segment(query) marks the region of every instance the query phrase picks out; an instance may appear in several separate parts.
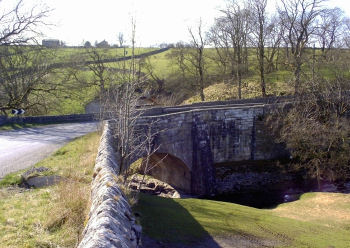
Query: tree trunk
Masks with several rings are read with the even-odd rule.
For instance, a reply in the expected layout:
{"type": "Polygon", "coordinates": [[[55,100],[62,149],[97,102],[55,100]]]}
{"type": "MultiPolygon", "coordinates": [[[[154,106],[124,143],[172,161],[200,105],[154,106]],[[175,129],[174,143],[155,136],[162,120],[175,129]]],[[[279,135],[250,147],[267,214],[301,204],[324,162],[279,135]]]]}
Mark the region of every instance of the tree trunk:
{"type": "Polygon", "coordinates": [[[241,47],[237,47],[237,69],[236,74],[237,72],[238,88],[238,98],[241,99],[242,97],[242,75],[241,71],[242,63],[242,58],[241,47]]]}
{"type": "Polygon", "coordinates": [[[295,63],[295,70],[294,74],[295,78],[295,93],[296,95],[300,93],[301,79],[301,68],[302,64],[300,59],[301,58],[297,57],[295,63]]]}

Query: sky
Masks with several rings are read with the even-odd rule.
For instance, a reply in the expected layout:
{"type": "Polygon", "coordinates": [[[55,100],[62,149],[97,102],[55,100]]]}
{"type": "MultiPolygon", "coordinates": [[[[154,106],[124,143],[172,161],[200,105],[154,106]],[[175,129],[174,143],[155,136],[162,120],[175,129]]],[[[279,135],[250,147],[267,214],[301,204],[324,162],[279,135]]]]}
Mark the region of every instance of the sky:
{"type": "MultiPolygon", "coordinates": [[[[133,17],[136,21],[136,45],[145,47],[157,45],[163,43],[175,43],[178,41],[189,41],[188,30],[189,27],[196,27],[201,19],[205,30],[209,28],[213,23],[215,18],[220,15],[219,10],[224,8],[226,4],[226,0],[24,0],[28,6],[41,3],[46,5],[53,10],[50,14],[48,21],[53,25],[43,30],[44,38],[50,38],[62,40],[68,45],[82,45],[85,41],[89,41],[93,44],[97,41],[107,40],[110,44],[114,44],[118,43],[118,33],[122,32],[127,41],[126,43],[130,45],[131,21],[133,17]]],[[[344,10],[346,15],[350,16],[350,0],[329,0],[327,4],[330,7],[339,7],[344,10]]],[[[277,0],[269,0],[268,11],[275,12],[277,0]]],[[[8,1],[14,0],[3,0],[5,4],[8,1]]]]}

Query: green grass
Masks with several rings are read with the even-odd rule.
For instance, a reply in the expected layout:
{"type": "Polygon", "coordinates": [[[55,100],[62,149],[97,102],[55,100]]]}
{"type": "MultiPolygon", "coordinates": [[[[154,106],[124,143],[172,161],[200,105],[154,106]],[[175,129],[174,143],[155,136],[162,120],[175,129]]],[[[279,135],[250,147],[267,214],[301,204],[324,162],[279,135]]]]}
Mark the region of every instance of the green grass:
{"type": "Polygon", "coordinates": [[[7,174],[4,178],[0,180],[0,188],[9,186],[14,185],[18,185],[22,182],[21,177],[21,173],[25,172],[22,170],[19,172],[7,174]]]}
{"type": "MultiPolygon", "coordinates": [[[[272,210],[262,210],[230,203],[198,199],[168,199],[141,194],[138,204],[134,207],[134,211],[140,213],[142,226],[145,233],[152,238],[167,243],[180,243],[187,244],[208,237],[224,237],[228,238],[247,237],[254,239],[271,241],[281,247],[349,247],[350,241],[350,196],[343,194],[334,195],[325,193],[305,194],[299,202],[283,204],[272,210]],[[306,207],[312,209],[315,199],[326,197],[336,202],[321,218],[325,221],[319,221],[315,214],[313,218],[299,220],[295,217],[303,214],[306,207]],[[328,222],[326,216],[330,219],[334,219],[333,213],[343,213],[337,217],[339,222],[328,222]],[[285,209],[282,215],[280,209],[285,209]],[[286,212],[291,216],[285,217],[286,212]]],[[[327,206],[327,201],[323,203],[323,207],[327,206]]]]}
{"type": "Polygon", "coordinates": [[[60,175],[67,180],[60,184],[44,188],[25,190],[15,187],[7,187],[18,183],[22,171],[8,175],[0,183],[0,248],[7,247],[29,247],[33,248],[42,247],[75,247],[78,235],[82,230],[86,216],[89,210],[90,185],[100,134],[95,132],[76,139],[55,152],[52,156],[42,161],[35,165],[36,167],[43,166],[51,169],[50,174],[60,175]]]}
{"type": "MultiPolygon", "coordinates": [[[[181,72],[175,60],[169,57],[175,49],[171,49],[166,52],[150,57],[149,61],[152,65],[154,69],[154,73],[165,81],[164,88],[171,92],[180,92],[185,95],[184,103],[200,102],[200,98],[198,90],[195,86],[195,82],[188,72],[185,81],[181,79],[181,72]]],[[[216,53],[215,49],[207,48],[204,50],[206,74],[206,88],[204,92],[207,101],[238,99],[237,84],[235,79],[231,84],[226,81],[231,77],[228,74],[231,69],[227,68],[225,82],[223,81],[222,72],[219,66],[212,58],[216,53]],[[226,84],[226,87],[222,87],[222,84],[226,84]]],[[[278,70],[265,74],[266,88],[267,95],[285,95],[294,93],[293,76],[293,70],[292,65],[285,63],[284,57],[284,49],[280,49],[281,60],[278,66],[278,70]]],[[[248,73],[244,74],[242,80],[242,98],[246,98],[261,97],[260,82],[257,58],[256,59],[255,48],[248,48],[248,63],[249,69],[248,73]]],[[[340,61],[349,61],[350,50],[334,51],[336,59],[334,62],[323,59],[319,50],[316,53],[318,60],[315,65],[315,71],[325,79],[335,79],[340,70],[341,66],[340,61]]],[[[305,60],[302,67],[303,77],[307,78],[311,78],[312,50],[306,50],[305,60]]],[[[350,77],[350,71],[343,70],[343,75],[348,78],[350,77]]]]}

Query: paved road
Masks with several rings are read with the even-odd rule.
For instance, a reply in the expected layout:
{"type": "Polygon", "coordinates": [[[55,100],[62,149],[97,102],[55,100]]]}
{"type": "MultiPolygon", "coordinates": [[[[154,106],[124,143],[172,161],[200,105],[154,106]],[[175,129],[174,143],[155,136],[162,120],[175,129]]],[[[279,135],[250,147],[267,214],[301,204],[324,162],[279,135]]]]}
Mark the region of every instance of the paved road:
{"type": "Polygon", "coordinates": [[[51,125],[33,128],[27,128],[10,131],[0,131],[0,179],[4,177],[6,174],[20,170],[32,166],[49,155],[72,139],[97,130],[98,126],[98,122],[88,122],[86,123],[75,123],[51,125]]]}

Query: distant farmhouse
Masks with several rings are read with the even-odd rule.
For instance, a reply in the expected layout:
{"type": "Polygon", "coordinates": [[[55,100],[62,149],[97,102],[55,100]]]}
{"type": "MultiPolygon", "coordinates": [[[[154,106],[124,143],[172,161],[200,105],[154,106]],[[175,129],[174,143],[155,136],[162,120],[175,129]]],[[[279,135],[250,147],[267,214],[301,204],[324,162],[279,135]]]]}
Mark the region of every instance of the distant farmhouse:
{"type": "Polygon", "coordinates": [[[98,43],[96,40],[95,45],[97,48],[109,48],[110,47],[109,43],[105,40],[102,41],[98,43]]]}
{"type": "Polygon", "coordinates": [[[61,47],[62,45],[61,41],[60,41],[57,39],[45,39],[43,40],[42,41],[42,46],[49,47],[61,47]]]}

